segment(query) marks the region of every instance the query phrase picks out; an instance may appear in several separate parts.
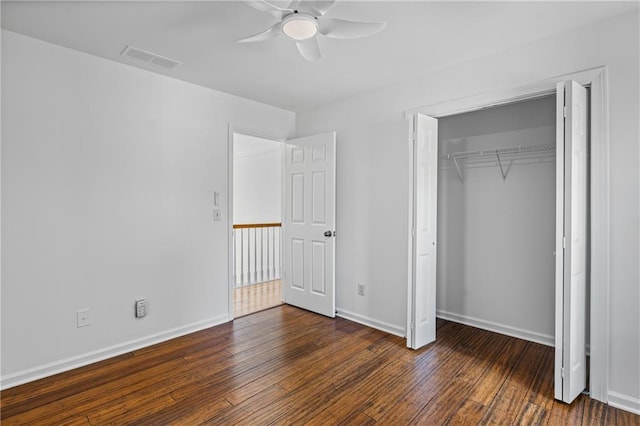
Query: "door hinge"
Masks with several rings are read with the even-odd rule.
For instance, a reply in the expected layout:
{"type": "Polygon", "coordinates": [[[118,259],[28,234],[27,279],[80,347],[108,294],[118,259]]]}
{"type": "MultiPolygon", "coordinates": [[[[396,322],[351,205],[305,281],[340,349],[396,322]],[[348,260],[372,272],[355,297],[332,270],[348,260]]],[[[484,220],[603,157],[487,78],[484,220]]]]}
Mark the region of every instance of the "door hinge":
{"type": "Polygon", "coordinates": [[[566,119],[567,115],[567,107],[565,106],[563,106],[563,117],[565,117],[566,119]]]}
{"type": "Polygon", "coordinates": [[[562,240],[562,248],[565,249],[566,247],[566,237],[563,237],[562,240]]]}
{"type": "Polygon", "coordinates": [[[561,377],[563,378],[565,377],[564,373],[564,369],[562,366],[561,371],[561,377]]]}
{"type": "Polygon", "coordinates": [[[415,237],[415,228],[412,228],[412,230],[411,234],[414,239],[415,237]]]}
{"type": "Polygon", "coordinates": [[[414,330],[415,326],[414,328],[414,324],[413,320],[410,324],[411,331],[412,330],[414,330]]]}

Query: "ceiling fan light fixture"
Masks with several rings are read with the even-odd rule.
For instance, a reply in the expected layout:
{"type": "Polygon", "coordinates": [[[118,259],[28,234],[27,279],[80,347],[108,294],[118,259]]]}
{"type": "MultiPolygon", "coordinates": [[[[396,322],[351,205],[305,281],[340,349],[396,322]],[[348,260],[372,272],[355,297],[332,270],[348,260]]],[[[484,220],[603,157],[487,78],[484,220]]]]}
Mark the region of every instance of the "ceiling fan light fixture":
{"type": "Polygon", "coordinates": [[[316,20],[314,17],[303,14],[295,13],[286,17],[283,21],[282,32],[289,37],[297,41],[306,40],[316,35],[318,31],[318,25],[316,20]]]}

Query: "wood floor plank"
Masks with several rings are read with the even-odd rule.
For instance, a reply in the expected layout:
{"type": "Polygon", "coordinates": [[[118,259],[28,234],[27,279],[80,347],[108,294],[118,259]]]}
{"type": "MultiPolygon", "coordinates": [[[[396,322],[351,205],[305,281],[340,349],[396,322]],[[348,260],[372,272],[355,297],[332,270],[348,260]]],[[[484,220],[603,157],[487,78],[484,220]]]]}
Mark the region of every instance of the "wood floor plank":
{"type": "Polygon", "coordinates": [[[552,426],[569,425],[583,425],[583,417],[585,401],[588,399],[585,395],[581,395],[571,404],[566,404],[560,401],[554,400],[548,425],[552,426]]]}
{"type": "Polygon", "coordinates": [[[178,359],[151,368],[143,373],[137,373],[117,379],[111,382],[97,386],[86,391],[74,394],[20,413],[3,420],[17,424],[39,424],[41,418],[46,418],[49,424],[63,424],[78,416],[84,415],[100,407],[108,407],[111,402],[119,398],[152,386],[156,383],[166,383],[170,378],[171,372],[178,371],[180,366],[186,364],[184,360],[178,359]]]}
{"type": "Polygon", "coordinates": [[[542,361],[534,378],[534,380],[527,393],[526,399],[530,402],[550,411],[553,405],[554,399],[554,358],[555,354],[553,350],[546,350],[542,361]]]}
{"type": "Polygon", "coordinates": [[[527,349],[522,355],[490,405],[489,410],[485,416],[484,420],[490,423],[494,420],[491,416],[497,416],[501,419],[507,418],[507,420],[515,423],[527,393],[535,379],[538,368],[544,357],[545,351],[549,349],[542,345],[529,342],[527,345],[527,349]]]}
{"type": "Polygon", "coordinates": [[[203,348],[218,344],[223,338],[229,326],[223,325],[218,329],[216,327],[194,333],[184,337],[175,339],[140,350],[119,358],[120,362],[99,362],[97,367],[90,369],[81,369],[82,373],[70,372],[69,378],[63,372],[64,381],[59,380],[50,386],[40,384],[29,399],[16,402],[9,391],[6,400],[3,391],[3,400],[8,404],[3,409],[1,414],[2,418],[14,415],[20,412],[82,392],[89,391],[94,387],[159,365],[166,361],[175,359],[203,348]]]}
{"type": "MultiPolygon", "coordinates": [[[[76,384],[85,381],[87,376],[94,374],[94,372],[102,370],[111,365],[119,365],[123,360],[133,357],[133,353],[128,353],[82,367],[63,373],[58,374],[38,380],[38,387],[30,394],[23,393],[20,386],[7,389],[2,391],[2,403],[3,407],[16,406],[27,400],[32,400],[37,397],[38,398],[45,395],[53,389],[57,393],[60,386],[61,377],[63,377],[66,383],[76,384]]],[[[1,418],[5,418],[5,414],[10,415],[10,413],[3,413],[1,418]]]]}
{"type": "Polygon", "coordinates": [[[553,400],[554,354],[552,348],[442,320],[437,320],[437,341],[417,351],[406,349],[404,339],[340,318],[331,319],[285,305],[240,318],[235,321],[165,342],[89,366],[2,391],[0,395],[2,425],[73,425],[120,424],[171,425],[292,424],[326,425],[413,424],[439,425],[510,424],[571,425],[612,424],[640,426],[640,417],[600,403],[582,394],[570,405],[553,400]]]}
{"type": "Polygon", "coordinates": [[[487,334],[488,338],[482,347],[473,351],[473,356],[469,363],[454,376],[456,380],[464,381],[472,385],[475,385],[486,369],[497,362],[497,358],[504,350],[504,348],[512,338],[504,335],[493,335],[489,332],[482,330],[477,332],[487,334]]]}
{"type": "MultiPolygon", "coordinates": [[[[247,419],[249,424],[267,424],[273,422],[284,424],[303,424],[322,411],[326,405],[350,392],[352,387],[361,380],[386,363],[393,354],[376,354],[363,348],[341,362],[337,362],[331,357],[325,359],[322,365],[317,367],[324,373],[308,377],[303,385],[295,385],[289,388],[289,394],[263,412],[255,414],[247,419]]],[[[370,339],[364,339],[363,343],[370,343],[370,339]]]]}
{"type": "Polygon", "coordinates": [[[210,397],[204,393],[195,405],[187,401],[174,401],[170,404],[139,408],[112,419],[110,423],[101,422],[92,424],[96,425],[101,424],[134,424],[157,425],[167,425],[171,424],[180,425],[199,425],[223,411],[232,405],[223,398],[210,397]]]}
{"type": "MultiPolygon", "coordinates": [[[[455,404],[445,404],[449,408],[445,411],[441,411],[437,413],[433,413],[428,409],[417,417],[421,419],[427,416],[432,416],[436,415],[448,419],[447,421],[453,424],[458,424],[469,421],[473,418],[473,422],[477,423],[482,419],[482,414],[477,413],[484,413],[488,408],[483,404],[473,401],[473,397],[478,395],[478,391],[488,391],[484,385],[484,381],[490,374],[490,367],[497,365],[503,365],[500,361],[505,349],[514,338],[501,335],[494,335],[485,331],[481,331],[488,334],[489,338],[484,346],[476,351],[471,361],[466,364],[454,377],[457,380],[465,382],[470,385],[464,388],[467,394],[460,394],[451,400],[456,400],[461,401],[457,407],[455,404]]],[[[492,397],[484,399],[491,402],[499,387],[491,392],[492,397]]]]}
{"type": "Polygon", "coordinates": [[[256,411],[260,411],[287,395],[287,391],[278,385],[272,385],[249,398],[227,409],[203,423],[207,425],[222,425],[243,423],[246,418],[256,411]]]}
{"type": "MultiPolygon", "coordinates": [[[[314,365],[339,351],[344,345],[338,339],[330,344],[324,346],[314,351],[308,355],[295,360],[282,369],[275,369],[268,372],[264,375],[226,395],[226,398],[235,405],[245,399],[269,387],[274,383],[279,382],[288,383],[290,379],[297,377],[309,370],[309,365],[314,365]]],[[[348,337],[352,339],[356,338],[361,334],[367,334],[372,331],[360,326],[359,333],[351,333],[348,337]]],[[[347,336],[342,336],[342,339],[347,339],[347,336]]],[[[364,343],[360,348],[364,347],[364,343]]]]}
{"type": "Polygon", "coordinates": [[[357,426],[370,426],[376,424],[375,420],[369,417],[365,413],[358,412],[346,418],[342,419],[337,419],[336,424],[343,426],[350,426],[348,425],[357,426]]]}
{"type": "MultiPolygon", "coordinates": [[[[360,382],[355,384],[349,391],[348,395],[344,399],[339,395],[334,395],[331,401],[327,401],[323,406],[323,410],[312,420],[318,424],[336,424],[338,419],[357,418],[360,413],[366,416],[367,423],[371,417],[365,415],[361,410],[367,407],[366,403],[371,397],[382,389],[386,389],[390,383],[394,382],[398,377],[402,377],[405,372],[411,367],[405,362],[398,360],[393,360],[384,367],[376,371],[368,377],[360,382]]],[[[376,354],[383,354],[384,350],[377,346],[367,349],[376,354]]],[[[395,346],[397,342],[389,341],[395,346]]]]}
{"type": "Polygon", "coordinates": [[[615,409],[599,401],[589,398],[585,398],[584,404],[582,425],[590,425],[597,424],[597,421],[607,425],[616,423],[615,409]]]}
{"type": "Polygon", "coordinates": [[[337,374],[338,371],[330,371],[327,374],[315,377],[308,384],[293,391],[288,391],[286,396],[275,402],[265,409],[253,413],[245,419],[246,424],[269,424],[273,423],[282,424],[293,424],[288,416],[298,414],[299,410],[304,417],[311,410],[317,409],[322,403],[327,394],[333,391],[333,387],[334,379],[343,380],[345,374],[350,374],[356,369],[360,367],[361,363],[373,356],[365,353],[357,355],[340,366],[339,370],[342,375],[337,374]]]}
{"type": "Polygon", "coordinates": [[[233,365],[229,368],[217,371],[216,374],[203,374],[197,371],[192,375],[192,379],[185,382],[171,393],[172,397],[177,400],[185,399],[192,395],[201,393],[203,391],[223,395],[235,387],[241,386],[250,382],[274,369],[280,368],[285,366],[293,360],[311,352],[316,348],[311,341],[304,345],[289,351],[283,351],[275,350],[269,351],[268,358],[258,360],[249,360],[233,365]]]}
{"type": "Polygon", "coordinates": [[[464,395],[468,392],[467,386],[471,387],[465,382],[456,382],[454,378],[459,371],[472,361],[474,352],[484,345],[489,337],[486,333],[471,333],[469,337],[450,353],[447,358],[430,367],[430,374],[413,389],[385,413],[378,421],[389,424],[409,424],[425,407],[434,397],[447,391],[452,385],[464,387],[464,395]]]}
{"type": "Polygon", "coordinates": [[[410,422],[409,424],[426,424],[432,419],[438,419],[438,421],[444,423],[449,421],[453,416],[457,410],[456,404],[451,404],[451,401],[458,401],[463,399],[471,387],[471,383],[454,378],[440,391],[435,394],[410,422]]]}
{"type": "Polygon", "coordinates": [[[99,408],[92,412],[88,413],[88,417],[91,424],[97,425],[102,424],[120,424],[129,423],[136,420],[144,418],[152,413],[173,405],[177,402],[168,395],[157,395],[152,392],[140,392],[137,394],[129,395],[125,398],[121,398],[111,404],[106,408],[99,408]]]}
{"type": "Polygon", "coordinates": [[[351,341],[348,346],[343,346],[342,350],[339,350],[338,345],[334,345],[334,350],[329,352],[324,358],[322,362],[318,361],[313,368],[308,368],[304,369],[297,374],[285,377],[278,382],[281,386],[289,391],[293,391],[305,385],[320,376],[326,375],[337,365],[342,365],[346,362],[362,353],[368,346],[374,342],[384,338],[384,333],[370,329],[365,330],[361,333],[353,334],[351,341]]]}
{"type": "Polygon", "coordinates": [[[549,420],[550,413],[546,409],[535,404],[530,402],[526,402],[526,404],[522,407],[515,420],[516,424],[521,425],[540,425],[547,424],[549,420]]]}
{"type": "Polygon", "coordinates": [[[374,395],[365,403],[366,407],[363,407],[363,412],[378,422],[389,410],[394,405],[426,378],[438,365],[446,360],[455,350],[455,340],[464,341],[472,337],[474,330],[470,327],[459,327],[449,326],[450,333],[443,332],[436,343],[417,351],[408,351],[402,352],[399,358],[410,365],[411,369],[405,374],[400,376],[385,388],[385,393],[378,393],[374,395]]]}
{"type": "Polygon", "coordinates": [[[465,399],[458,407],[446,424],[453,425],[474,425],[479,424],[487,409],[484,405],[470,399],[465,399]]]}
{"type": "Polygon", "coordinates": [[[488,407],[496,397],[496,395],[527,347],[527,342],[519,339],[511,338],[502,348],[502,350],[498,357],[493,360],[487,367],[479,378],[474,387],[468,396],[468,398],[488,407]]]}
{"type": "Polygon", "coordinates": [[[615,410],[616,420],[616,425],[623,426],[640,426],[640,416],[621,410],[615,410]]]}

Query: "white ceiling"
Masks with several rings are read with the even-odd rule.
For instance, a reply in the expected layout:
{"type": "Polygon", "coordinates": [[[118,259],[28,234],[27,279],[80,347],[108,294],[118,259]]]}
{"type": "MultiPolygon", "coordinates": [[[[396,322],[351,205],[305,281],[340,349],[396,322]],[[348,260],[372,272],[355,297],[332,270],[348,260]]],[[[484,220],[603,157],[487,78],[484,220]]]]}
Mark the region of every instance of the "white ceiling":
{"type": "MultiPolygon", "coordinates": [[[[354,1],[338,0],[326,16],[365,21],[383,21],[389,24],[384,31],[368,38],[353,40],[339,40],[322,37],[319,41],[323,58],[315,62],[309,62],[300,57],[293,42],[283,36],[260,43],[238,44],[235,40],[261,31],[274,23],[276,19],[239,1],[127,1],[121,2],[99,1],[2,1],[2,27],[22,34],[222,91],[291,110],[298,111],[410,79],[437,68],[465,61],[632,11],[638,12],[638,2],[514,2],[354,1]],[[171,71],[119,55],[128,44],[184,63],[171,71]]],[[[284,8],[289,1],[273,1],[284,8]]]]}

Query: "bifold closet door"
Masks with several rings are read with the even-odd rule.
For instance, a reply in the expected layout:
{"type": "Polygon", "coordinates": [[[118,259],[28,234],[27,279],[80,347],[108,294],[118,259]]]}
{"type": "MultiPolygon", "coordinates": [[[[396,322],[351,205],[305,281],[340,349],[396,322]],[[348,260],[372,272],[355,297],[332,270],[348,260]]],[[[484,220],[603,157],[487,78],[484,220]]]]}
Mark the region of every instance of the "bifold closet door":
{"type": "Polygon", "coordinates": [[[413,140],[414,158],[414,171],[413,244],[413,276],[412,283],[413,305],[410,309],[410,332],[411,340],[406,343],[412,348],[417,349],[435,340],[436,324],[436,244],[437,222],[437,182],[438,160],[437,152],[438,144],[438,120],[417,112],[414,117],[414,136],[413,140]]]}
{"type": "Polygon", "coordinates": [[[568,81],[557,85],[557,121],[556,228],[556,298],[555,357],[555,398],[568,403],[572,402],[586,387],[586,330],[587,210],[588,123],[587,92],[585,88],[574,81],[568,81]]]}

